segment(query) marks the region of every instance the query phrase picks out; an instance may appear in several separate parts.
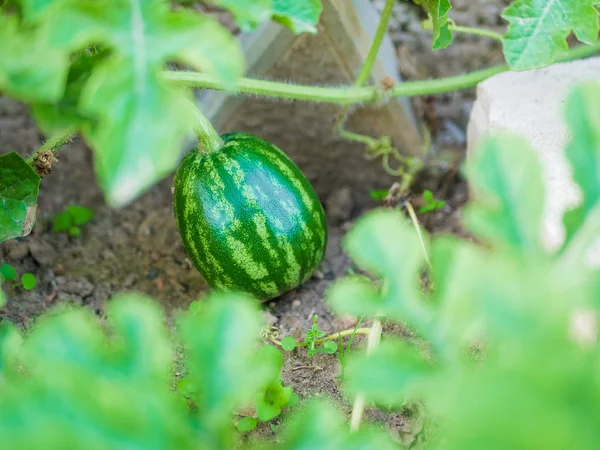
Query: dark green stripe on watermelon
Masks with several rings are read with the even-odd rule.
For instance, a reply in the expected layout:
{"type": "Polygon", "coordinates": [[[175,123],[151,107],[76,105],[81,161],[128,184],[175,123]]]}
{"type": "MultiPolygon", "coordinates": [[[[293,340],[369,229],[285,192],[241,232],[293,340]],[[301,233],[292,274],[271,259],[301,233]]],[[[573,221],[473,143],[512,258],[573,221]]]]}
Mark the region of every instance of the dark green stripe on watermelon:
{"type": "Polygon", "coordinates": [[[312,187],[300,169],[276,146],[252,135],[240,133],[222,135],[224,146],[219,151],[208,154],[193,150],[184,158],[176,175],[174,185],[174,204],[177,223],[185,247],[194,264],[211,287],[232,289],[248,293],[264,300],[273,298],[297,286],[309,278],[322,261],[327,239],[327,232],[324,211],[312,187]]]}

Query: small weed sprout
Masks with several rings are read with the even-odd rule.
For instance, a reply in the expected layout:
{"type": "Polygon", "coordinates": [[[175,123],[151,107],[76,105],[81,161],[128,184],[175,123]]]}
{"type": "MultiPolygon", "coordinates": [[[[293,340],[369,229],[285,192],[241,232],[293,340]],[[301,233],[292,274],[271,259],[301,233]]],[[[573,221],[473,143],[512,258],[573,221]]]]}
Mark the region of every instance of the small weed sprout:
{"type": "Polygon", "coordinates": [[[85,207],[80,206],[70,205],[62,212],[55,217],[53,224],[53,232],[65,232],[74,237],[81,235],[81,229],[80,227],[86,224],[93,218],[94,214],[93,210],[85,207]]]}
{"type": "Polygon", "coordinates": [[[436,200],[432,191],[427,189],[422,193],[422,198],[425,204],[419,208],[419,212],[422,214],[430,212],[444,207],[446,203],[444,200],[436,200]]]}

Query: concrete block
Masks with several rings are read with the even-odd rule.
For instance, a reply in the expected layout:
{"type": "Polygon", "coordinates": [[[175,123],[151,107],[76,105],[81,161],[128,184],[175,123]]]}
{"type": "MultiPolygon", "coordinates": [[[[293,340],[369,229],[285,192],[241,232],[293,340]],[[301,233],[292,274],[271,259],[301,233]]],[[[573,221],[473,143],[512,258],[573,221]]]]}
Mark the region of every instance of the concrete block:
{"type": "Polygon", "coordinates": [[[522,72],[508,72],[497,75],[479,84],[477,91],[477,98],[472,111],[468,128],[467,158],[474,152],[481,137],[489,133],[507,132],[522,136],[528,141],[536,152],[542,164],[546,191],[544,226],[542,234],[543,244],[548,251],[552,251],[561,245],[564,239],[564,228],[562,224],[562,217],[565,211],[577,205],[580,200],[578,189],[571,178],[571,171],[565,156],[565,150],[570,138],[570,132],[567,128],[564,117],[564,104],[572,88],[580,82],[598,79],[600,71],[600,57],[554,65],[547,68],[522,72]]]}

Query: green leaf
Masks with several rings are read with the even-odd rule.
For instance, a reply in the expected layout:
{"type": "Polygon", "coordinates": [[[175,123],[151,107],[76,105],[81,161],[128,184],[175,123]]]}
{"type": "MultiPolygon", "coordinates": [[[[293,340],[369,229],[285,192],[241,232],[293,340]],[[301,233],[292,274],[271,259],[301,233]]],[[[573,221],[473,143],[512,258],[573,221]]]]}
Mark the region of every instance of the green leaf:
{"type": "Polygon", "coordinates": [[[321,0],[273,0],[273,16],[276,21],[287,27],[297,34],[305,32],[315,34],[317,31],[317,26],[322,9],[321,0]]]}
{"type": "Polygon", "coordinates": [[[70,228],[69,229],[69,235],[75,237],[79,236],[81,234],[81,230],[79,227],[75,226],[74,226],[70,228]]]}
{"type": "Polygon", "coordinates": [[[257,419],[253,417],[244,417],[237,423],[236,427],[239,431],[243,433],[247,433],[255,429],[257,425],[257,419]]]}
{"type": "Polygon", "coordinates": [[[73,219],[74,224],[80,226],[85,224],[89,222],[93,218],[94,214],[93,210],[85,207],[79,206],[69,205],[71,206],[67,206],[66,211],[70,214],[73,219]]]}
{"type": "Polygon", "coordinates": [[[535,259],[525,259],[509,248],[498,247],[491,250],[472,243],[466,243],[454,238],[447,238],[436,243],[432,256],[434,279],[438,291],[437,298],[439,315],[435,325],[435,346],[459,356],[465,346],[481,340],[485,336],[486,351],[491,355],[495,345],[500,345],[502,350],[509,352],[509,346],[520,347],[524,340],[539,339],[549,324],[566,327],[560,314],[568,315],[567,311],[582,306],[585,296],[575,297],[569,302],[564,302],[564,297],[573,295],[570,291],[575,280],[581,279],[577,274],[579,265],[562,271],[559,266],[553,267],[554,261],[542,257],[535,259]]]}
{"type": "MultiPolygon", "coordinates": [[[[280,352],[267,349],[256,350],[262,323],[256,302],[249,297],[227,293],[215,293],[204,299],[201,308],[186,313],[179,321],[180,333],[187,350],[190,376],[199,383],[196,387],[198,404],[201,413],[206,419],[210,433],[214,436],[221,435],[221,431],[230,427],[231,414],[235,409],[248,403],[264,385],[278,375],[282,362],[282,356],[280,352]]],[[[229,448],[230,442],[222,442],[223,448],[229,448]]]]}
{"type": "Polygon", "coordinates": [[[324,352],[329,354],[333,354],[336,353],[338,347],[336,342],[329,340],[331,341],[326,341],[323,346],[324,352]]]}
{"type": "Polygon", "coordinates": [[[0,310],[6,303],[6,295],[3,291],[0,284],[0,310]]]}
{"type": "Polygon", "coordinates": [[[92,118],[84,115],[77,109],[83,88],[91,76],[94,66],[108,57],[108,51],[101,51],[94,47],[90,47],[76,53],[73,57],[73,61],[69,70],[65,92],[57,102],[47,103],[34,103],[31,109],[37,124],[46,135],[52,135],[61,134],[64,130],[83,127],[92,123],[92,118]]]}
{"type": "Polygon", "coordinates": [[[473,233],[495,245],[529,258],[536,257],[543,253],[541,246],[541,236],[544,196],[541,167],[534,152],[524,140],[507,136],[499,136],[483,140],[467,168],[476,201],[466,209],[464,219],[467,226],[473,233]]]}
{"type": "Polygon", "coordinates": [[[566,231],[565,246],[571,238],[583,224],[590,212],[600,199],[600,115],[597,106],[600,101],[600,87],[596,83],[579,86],[573,91],[567,102],[567,119],[572,132],[571,142],[566,149],[566,156],[572,166],[573,179],[581,189],[582,203],[577,208],[566,213],[564,219],[566,231]]]}
{"type": "Polygon", "coordinates": [[[294,337],[290,336],[287,336],[282,339],[281,344],[282,348],[287,351],[293,351],[296,347],[296,341],[294,337]]]}
{"type": "Polygon", "coordinates": [[[189,399],[193,398],[197,393],[196,387],[198,382],[190,377],[184,377],[179,380],[177,384],[177,391],[186,398],[189,399]]]}
{"type": "Polygon", "coordinates": [[[322,9],[321,0],[211,0],[211,3],[228,10],[233,14],[241,30],[246,32],[254,30],[257,26],[271,18],[285,26],[297,34],[305,32],[316,33],[316,28],[322,9]]]}
{"type": "Polygon", "coordinates": [[[38,192],[41,179],[31,166],[27,164],[23,158],[16,153],[13,152],[0,156],[0,242],[29,234],[35,224],[38,192]]]}
{"type": "Polygon", "coordinates": [[[330,287],[327,293],[327,298],[334,310],[339,314],[346,314],[354,316],[359,316],[364,315],[366,310],[370,311],[374,313],[384,307],[384,299],[376,288],[369,279],[357,276],[349,276],[339,280],[330,287]]]}
{"type": "Polygon", "coordinates": [[[163,315],[155,305],[142,296],[126,295],[112,301],[108,310],[109,336],[92,312],[85,309],[62,308],[37,320],[27,336],[17,356],[21,371],[5,378],[0,397],[0,435],[15,448],[39,449],[44,448],[86,448],[92,435],[95,448],[134,448],[159,449],[169,445],[175,448],[193,448],[197,443],[195,426],[189,418],[189,413],[171,389],[170,376],[173,364],[173,357],[163,315]],[[48,431],[42,435],[31,432],[31,428],[22,424],[33,424],[48,431]]]}
{"type": "Polygon", "coordinates": [[[69,0],[20,0],[23,16],[26,21],[33,23],[40,20],[46,14],[54,8],[60,7],[59,6],[69,0]]]}
{"type": "Polygon", "coordinates": [[[17,274],[16,270],[12,265],[5,263],[4,263],[0,265],[0,275],[4,280],[8,281],[12,281],[16,278],[17,274]]]}
{"type": "Polygon", "coordinates": [[[238,42],[219,24],[206,16],[188,11],[171,11],[166,2],[155,0],[140,0],[133,2],[116,2],[108,9],[98,2],[84,1],[74,3],[69,1],[48,16],[49,39],[54,47],[74,51],[99,42],[113,50],[110,57],[94,65],[94,70],[83,88],[78,108],[78,113],[97,120],[83,126],[82,133],[95,152],[95,170],[108,201],[112,206],[123,206],[176,167],[185,138],[192,135],[195,124],[196,110],[189,92],[166,82],[161,74],[167,61],[178,61],[215,75],[224,83],[231,86],[244,70],[243,56],[238,42]]]}
{"type": "Polygon", "coordinates": [[[353,396],[361,392],[369,401],[373,401],[381,405],[392,406],[402,406],[410,396],[415,394],[424,384],[433,373],[432,367],[428,365],[414,347],[400,341],[383,342],[380,347],[370,356],[363,353],[354,356],[349,359],[347,369],[347,389],[353,396]]]}
{"type": "Polygon", "coordinates": [[[53,232],[59,232],[68,231],[73,225],[73,217],[67,212],[65,211],[60,213],[54,218],[53,225],[53,232]]]}
{"type": "Polygon", "coordinates": [[[281,412],[281,405],[278,403],[274,403],[268,402],[263,392],[256,394],[255,403],[256,414],[260,421],[265,422],[273,419],[278,416],[281,412]]]}
{"type": "Polygon", "coordinates": [[[415,0],[415,3],[420,4],[427,12],[431,18],[433,27],[433,36],[432,49],[442,49],[448,47],[452,42],[452,35],[448,23],[448,14],[452,6],[449,0],[415,0]]]}
{"type": "Polygon", "coordinates": [[[388,195],[390,190],[386,189],[381,189],[383,190],[370,190],[369,193],[370,197],[375,200],[381,200],[385,199],[388,195]]]}
{"type": "Polygon", "coordinates": [[[423,214],[423,213],[427,213],[444,207],[446,203],[444,200],[432,200],[432,201],[423,206],[419,207],[419,212],[423,214]]]}
{"type": "Polygon", "coordinates": [[[5,320],[0,323],[0,385],[2,382],[4,377],[18,375],[20,370],[19,365],[18,356],[21,346],[23,340],[17,327],[13,324],[5,320]]]}
{"type": "Polygon", "coordinates": [[[293,392],[292,387],[285,387],[280,378],[280,372],[284,362],[283,356],[279,350],[270,345],[266,345],[261,348],[257,357],[258,361],[269,361],[267,371],[263,374],[262,386],[255,396],[255,407],[258,418],[262,421],[268,421],[278,416],[281,412],[281,408],[287,405],[293,392]]]}
{"type": "Polygon", "coordinates": [[[68,52],[55,48],[49,44],[46,38],[46,30],[42,28],[35,29],[20,27],[17,20],[16,15],[7,15],[0,13],[0,42],[4,43],[0,47],[0,90],[20,99],[28,101],[47,101],[51,102],[59,99],[63,92],[68,70],[68,52]]]}
{"type": "Polygon", "coordinates": [[[271,18],[273,0],[211,0],[211,3],[228,10],[234,15],[236,22],[242,31],[246,32],[254,30],[257,26],[271,18]]]}
{"type": "Polygon", "coordinates": [[[300,400],[299,396],[294,392],[290,395],[288,402],[283,406],[288,407],[292,407],[298,404],[300,400]]]}
{"type": "Polygon", "coordinates": [[[285,430],[282,441],[272,448],[278,449],[293,450],[315,449],[324,450],[362,450],[366,449],[389,450],[399,448],[384,431],[371,429],[366,425],[361,425],[360,430],[354,432],[350,431],[341,412],[336,409],[330,402],[322,400],[312,400],[308,405],[297,411],[289,422],[285,430]]]}
{"type": "Polygon", "coordinates": [[[378,210],[366,215],[355,223],[345,240],[345,249],[358,266],[376,276],[384,278],[384,285],[379,293],[368,281],[361,277],[351,277],[335,283],[328,293],[328,299],[335,311],[341,314],[376,316],[382,315],[408,322],[421,331],[428,329],[432,316],[428,306],[424,303],[417,282],[420,271],[424,263],[423,250],[414,230],[398,211],[378,210]]]}
{"type": "Polygon", "coordinates": [[[425,189],[422,195],[423,200],[427,203],[433,203],[435,199],[433,194],[431,190],[425,189]]]}
{"type": "Polygon", "coordinates": [[[22,287],[26,290],[31,290],[35,287],[37,283],[37,279],[36,278],[33,274],[29,273],[26,273],[21,276],[21,283],[22,287]]]}
{"type": "Polygon", "coordinates": [[[559,54],[568,50],[567,38],[572,32],[583,43],[592,44],[599,38],[598,13],[595,7],[597,0],[517,0],[509,5],[501,16],[509,22],[508,31],[503,40],[503,48],[506,61],[513,70],[525,70],[545,66],[551,64],[559,54]]]}

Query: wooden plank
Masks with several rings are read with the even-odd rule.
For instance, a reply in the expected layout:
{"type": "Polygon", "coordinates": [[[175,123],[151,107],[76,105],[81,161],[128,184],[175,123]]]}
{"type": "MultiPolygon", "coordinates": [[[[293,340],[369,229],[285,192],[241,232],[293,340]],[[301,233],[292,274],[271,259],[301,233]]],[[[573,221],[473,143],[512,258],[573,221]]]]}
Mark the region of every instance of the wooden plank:
{"type": "MultiPolygon", "coordinates": [[[[346,186],[352,187],[359,203],[369,202],[368,190],[388,186],[392,179],[384,173],[379,161],[366,161],[364,145],[349,142],[334,135],[333,124],[342,107],[336,105],[231,96],[212,91],[205,91],[200,96],[201,107],[220,132],[243,131],[255,134],[273,142],[285,151],[302,169],[314,185],[319,195],[324,196],[336,189],[346,186]]],[[[379,15],[368,0],[323,0],[324,8],[317,34],[296,36],[276,23],[268,23],[252,34],[242,36],[250,77],[315,85],[351,85],[367,54],[379,20],[379,15]]],[[[409,102],[405,99],[393,99],[381,107],[359,108],[348,121],[347,129],[377,137],[387,134],[403,153],[411,155],[420,154],[421,139],[409,102]]],[[[372,82],[379,83],[386,75],[401,83],[396,66],[395,51],[390,38],[386,35],[372,72],[372,82]]]]}

